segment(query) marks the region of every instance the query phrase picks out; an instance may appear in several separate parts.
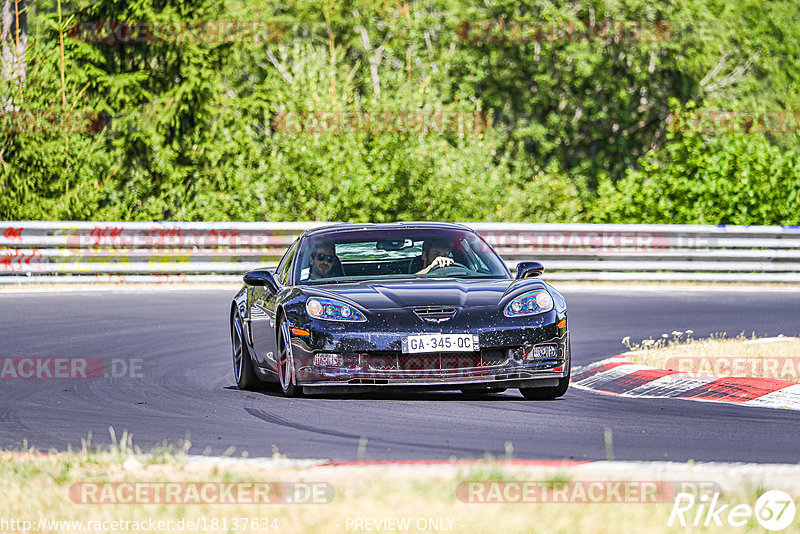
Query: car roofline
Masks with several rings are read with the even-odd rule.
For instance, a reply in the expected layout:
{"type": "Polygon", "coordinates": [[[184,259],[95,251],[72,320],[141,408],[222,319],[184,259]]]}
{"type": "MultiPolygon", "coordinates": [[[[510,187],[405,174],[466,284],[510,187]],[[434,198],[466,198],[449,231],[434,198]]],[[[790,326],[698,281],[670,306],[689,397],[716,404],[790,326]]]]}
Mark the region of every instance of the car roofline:
{"type": "Polygon", "coordinates": [[[376,223],[341,223],[328,225],[307,230],[301,236],[307,237],[316,235],[343,232],[349,232],[365,230],[402,229],[440,229],[463,230],[474,232],[471,228],[459,223],[447,223],[435,222],[416,221],[412,222],[376,223]]]}

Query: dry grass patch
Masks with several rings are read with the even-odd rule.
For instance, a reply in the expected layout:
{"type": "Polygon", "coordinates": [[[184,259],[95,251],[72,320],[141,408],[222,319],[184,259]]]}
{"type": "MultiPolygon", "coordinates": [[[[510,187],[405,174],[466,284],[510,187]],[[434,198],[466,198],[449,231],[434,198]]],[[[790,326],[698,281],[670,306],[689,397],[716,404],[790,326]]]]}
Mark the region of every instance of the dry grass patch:
{"type": "Polygon", "coordinates": [[[633,363],[694,374],[753,377],[777,379],[800,382],[800,339],[793,337],[784,337],[760,339],[740,334],[733,338],[727,338],[725,333],[716,334],[704,339],[693,339],[691,330],[684,332],[673,331],[670,335],[664,333],[660,339],[648,339],[634,345],[627,336],[622,342],[631,350],[626,355],[627,359],[633,363]]]}
{"type": "MultiPolygon", "coordinates": [[[[369,466],[292,466],[281,459],[214,465],[192,461],[180,451],[159,451],[147,455],[122,446],[110,450],[42,455],[32,452],[0,453],[0,507],[3,518],[37,522],[43,517],[52,523],[40,532],[88,532],[92,522],[106,522],[99,532],[135,532],[111,521],[139,522],[138,532],[191,532],[188,528],[179,529],[179,520],[203,525],[203,532],[237,532],[325,533],[336,532],[445,532],[468,533],[503,532],[515,533],[532,532],[562,533],[585,532],[617,534],[621,532],[685,532],[687,528],[668,524],[673,502],[643,503],[639,502],[499,503],[464,502],[456,490],[460,483],[474,481],[504,482],[535,481],[556,485],[582,481],[637,479],[632,473],[607,470],[606,475],[581,471],[581,467],[520,465],[491,461],[427,466],[405,465],[369,466]],[[334,489],[331,501],[312,504],[87,504],[74,501],[69,490],[77,483],[88,482],[100,484],[155,481],[176,483],[253,482],[324,484],[334,489]],[[82,529],[55,525],[52,521],[84,521],[82,529]],[[168,521],[168,525],[149,529],[149,520],[168,521]]],[[[752,506],[764,489],[744,482],[721,490],[720,505],[746,503],[752,506]]],[[[679,468],[661,468],[664,481],[682,477],[679,468]]],[[[742,532],[760,530],[756,520],[751,518],[742,532]]],[[[729,532],[731,527],[701,527],[704,532],[729,532]]],[[[652,472],[641,474],[640,480],[654,480],[652,472]]],[[[794,526],[784,532],[799,532],[800,527],[794,526]]]]}

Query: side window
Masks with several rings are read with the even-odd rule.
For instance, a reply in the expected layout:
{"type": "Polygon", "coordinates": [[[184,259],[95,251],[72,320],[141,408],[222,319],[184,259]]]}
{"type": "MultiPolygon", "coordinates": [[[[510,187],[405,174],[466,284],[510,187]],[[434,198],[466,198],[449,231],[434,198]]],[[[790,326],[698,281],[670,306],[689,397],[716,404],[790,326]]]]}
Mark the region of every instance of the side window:
{"type": "Polygon", "coordinates": [[[298,247],[299,240],[296,240],[292,245],[289,250],[284,256],[276,269],[276,273],[278,281],[281,285],[287,285],[289,274],[293,259],[298,247]]]}

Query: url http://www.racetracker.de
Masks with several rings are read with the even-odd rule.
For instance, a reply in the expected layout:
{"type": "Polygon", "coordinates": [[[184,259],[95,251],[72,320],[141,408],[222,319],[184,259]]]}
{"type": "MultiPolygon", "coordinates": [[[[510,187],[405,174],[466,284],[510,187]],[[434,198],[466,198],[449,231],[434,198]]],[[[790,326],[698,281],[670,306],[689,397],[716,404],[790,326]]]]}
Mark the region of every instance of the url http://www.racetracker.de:
{"type": "Polygon", "coordinates": [[[112,531],[117,532],[200,532],[275,531],[279,530],[279,519],[272,517],[214,517],[187,519],[157,519],[151,518],[135,520],[119,519],[89,520],[74,520],[52,519],[41,517],[37,519],[12,519],[0,517],[0,532],[4,533],[57,532],[99,533],[112,531]]]}

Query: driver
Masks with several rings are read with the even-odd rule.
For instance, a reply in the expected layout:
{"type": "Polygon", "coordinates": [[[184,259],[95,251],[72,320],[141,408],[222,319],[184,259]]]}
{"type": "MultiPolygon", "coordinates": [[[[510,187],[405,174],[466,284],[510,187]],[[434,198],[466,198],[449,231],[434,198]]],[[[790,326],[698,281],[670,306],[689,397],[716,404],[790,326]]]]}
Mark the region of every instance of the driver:
{"type": "Polygon", "coordinates": [[[454,261],[450,256],[452,249],[450,242],[444,239],[427,239],[423,243],[421,260],[424,268],[416,272],[416,274],[426,274],[434,268],[445,267],[454,263],[454,261]]]}
{"type": "Polygon", "coordinates": [[[335,250],[332,245],[322,243],[314,247],[311,254],[310,261],[310,272],[309,279],[314,280],[330,277],[332,269],[337,260],[335,250]]]}

